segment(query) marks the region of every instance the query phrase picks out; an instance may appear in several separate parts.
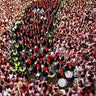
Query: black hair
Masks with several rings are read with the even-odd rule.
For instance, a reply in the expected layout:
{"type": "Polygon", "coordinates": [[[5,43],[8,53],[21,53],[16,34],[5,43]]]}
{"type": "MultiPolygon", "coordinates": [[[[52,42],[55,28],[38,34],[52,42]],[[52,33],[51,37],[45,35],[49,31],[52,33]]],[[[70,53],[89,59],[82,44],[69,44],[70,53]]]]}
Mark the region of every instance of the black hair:
{"type": "Polygon", "coordinates": [[[32,86],[31,87],[30,85],[29,90],[32,90],[32,86]]]}

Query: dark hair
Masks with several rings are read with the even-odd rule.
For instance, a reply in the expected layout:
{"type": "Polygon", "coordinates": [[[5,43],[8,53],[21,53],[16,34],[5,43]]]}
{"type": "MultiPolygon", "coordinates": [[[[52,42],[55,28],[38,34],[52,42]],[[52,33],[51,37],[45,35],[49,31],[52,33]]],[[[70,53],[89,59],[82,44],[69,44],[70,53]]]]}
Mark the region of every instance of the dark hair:
{"type": "Polygon", "coordinates": [[[8,84],[6,87],[7,89],[11,87],[9,86],[8,84]]]}
{"type": "Polygon", "coordinates": [[[41,84],[39,84],[39,87],[41,87],[41,84]]]}
{"type": "Polygon", "coordinates": [[[0,93],[2,93],[2,86],[0,86],[0,93]]]}
{"type": "Polygon", "coordinates": [[[36,94],[37,92],[35,89],[34,93],[36,94]]]}
{"type": "Polygon", "coordinates": [[[43,84],[44,87],[47,85],[45,81],[43,84]]]}
{"type": "Polygon", "coordinates": [[[91,93],[95,95],[95,90],[93,89],[92,88],[91,93]]]}
{"type": "Polygon", "coordinates": [[[36,81],[35,84],[38,85],[38,81],[36,81]]]}
{"type": "Polygon", "coordinates": [[[30,85],[29,90],[32,90],[32,86],[31,87],[30,85]]]}

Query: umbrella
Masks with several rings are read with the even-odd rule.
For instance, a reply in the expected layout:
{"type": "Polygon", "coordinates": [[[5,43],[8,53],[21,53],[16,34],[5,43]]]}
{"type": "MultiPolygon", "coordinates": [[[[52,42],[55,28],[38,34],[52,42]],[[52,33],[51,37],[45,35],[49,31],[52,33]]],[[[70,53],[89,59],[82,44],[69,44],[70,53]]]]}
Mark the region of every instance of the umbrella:
{"type": "Polygon", "coordinates": [[[67,83],[66,79],[62,78],[61,77],[58,81],[58,85],[61,87],[65,87],[67,83]]]}

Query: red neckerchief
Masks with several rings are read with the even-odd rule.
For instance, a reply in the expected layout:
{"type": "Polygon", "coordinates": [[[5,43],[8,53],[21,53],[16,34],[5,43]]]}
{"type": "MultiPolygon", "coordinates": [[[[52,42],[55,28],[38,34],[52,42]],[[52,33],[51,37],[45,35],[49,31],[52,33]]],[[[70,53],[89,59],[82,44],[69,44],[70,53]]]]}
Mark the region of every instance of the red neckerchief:
{"type": "Polygon", "coordinates": [[[51,61],[49,57],[47,60],[48,63],[51,61]]]}
{"type": "Polygon", "coordinates": [[[44,72],[48,71],[48,69],[49,68],[45,67],[43,69],[44,72]]]}
{"type": "Polygon", "coordinates": [[[30,60],[27,60],[28,64],[32,64],[32,60],[28,59],[30,60]]]}
{"type": "Polygon", "coordinates": [[[74,65],[71,63],[73,62],[70,62],[66,64],[69,66],[69,67],[74,65]]]}
{"type": "Polygon", "coordinates": [[[33,50],[36,51],[38,49],[34,47],[33,50]]]}
{"type": "Polygon", "coordinates": [[[39,58],[40,61],[43,61],[43,58],[39,58]]]}
{"type": "Polygon", "coordinates": [[[31,58],[35,58],[35,55],[33,54],[32,53],[31,58]]]}
{"type": "Polygon", "coordinates": [[[61,61],[58,63],[61,65],[64,63],[61,61]]]}
{"type": "Polygon", "coordinates": [[[26,55],[23,53],[22,56],[22,58],[25,58],[26,55]]]}
{"type": "Polygon", "coordinates": [[[40,41],[39,44],[42,44],[42,41],[40,41]]]}
{"type": "Polygon", "coordinates": [[[48,49],[50,48],[46,47],[46,51],[50,50],[48,49]]]}
{"type": "Polygon", "coordinates": [[[94,51],[93,54],[96,58],[96,51],[94,51]]]}
{"type": "Polygon", "coordinates": [[[36,43],[36,39],[34,39],[33,42],[36,43]]]}
{"type": "Polygon", "coordinates": [[[36,64],[36,67],[39,68],[40,68],[40,64],[36,64]]]}

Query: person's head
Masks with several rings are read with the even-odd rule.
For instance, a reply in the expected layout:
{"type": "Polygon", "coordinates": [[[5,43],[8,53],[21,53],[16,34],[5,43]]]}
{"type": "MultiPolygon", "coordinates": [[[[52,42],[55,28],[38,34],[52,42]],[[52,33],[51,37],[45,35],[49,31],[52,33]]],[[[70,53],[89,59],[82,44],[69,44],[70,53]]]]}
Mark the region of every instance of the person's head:
{"type": "Polygon", "coordinates": [[[9,86],[8,84],[6,87],[7,89],[11,87],[9,86]]]}
{"type": "Polygon", "coordinates": [[[32,86],[31,87],[30,85],[29,90],[32,90],[32,86]]]}

